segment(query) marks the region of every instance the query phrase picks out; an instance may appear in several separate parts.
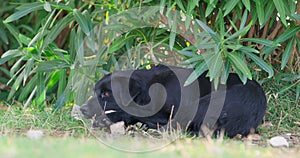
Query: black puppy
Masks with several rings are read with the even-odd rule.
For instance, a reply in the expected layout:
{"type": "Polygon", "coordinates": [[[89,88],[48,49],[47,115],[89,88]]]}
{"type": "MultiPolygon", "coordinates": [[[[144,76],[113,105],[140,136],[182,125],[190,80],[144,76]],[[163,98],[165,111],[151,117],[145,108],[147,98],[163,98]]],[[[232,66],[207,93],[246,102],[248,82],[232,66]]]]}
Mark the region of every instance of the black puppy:
{"type": "Polygon", "coordinates": [[[261,123],[266,110],[266,99],[264,91],[256,81],[250,80],[244,85],[236,74],[229,74],[226,85],[219,85],[218,91],[212,88],[210,80],[206,76],[206,72],[201,75],[198,79],[188,86],[183,86],[185,80],[192,73],[193,69],[188,69],[176,67],[170,67],[162,65],[158,65],[148,70],[145,69],[133,71],[119,71],[105,76],[95,84],[95,94],[102,109],[111,112],[106,114],[109,119],[113,122],[124,121],[126,125],[130,125],[140,122],[148,126],[147,127],[156,129],[168,125],[175,127],[179,124],[182,129],[187,129],[187,132],[195,135],[204,134],[202,129],[203,125],[211,129],[216,133],[223,129],[228,136],[232,138],[237,134],[244,136],[248,135],[252,129],[256,130],[257,126],[261,123]]]}

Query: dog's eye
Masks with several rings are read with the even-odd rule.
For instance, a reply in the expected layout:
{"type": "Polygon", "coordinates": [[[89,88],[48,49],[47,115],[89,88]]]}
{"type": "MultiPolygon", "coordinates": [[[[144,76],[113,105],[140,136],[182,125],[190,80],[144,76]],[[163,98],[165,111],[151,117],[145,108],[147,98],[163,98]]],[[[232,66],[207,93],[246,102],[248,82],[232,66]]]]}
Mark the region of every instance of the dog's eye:
{"type": "Polygon", "coordinates": [[[110,95],[108,91],[105,91],[101,93],[101,98],[107,97],[111,96],[110,95]]]}

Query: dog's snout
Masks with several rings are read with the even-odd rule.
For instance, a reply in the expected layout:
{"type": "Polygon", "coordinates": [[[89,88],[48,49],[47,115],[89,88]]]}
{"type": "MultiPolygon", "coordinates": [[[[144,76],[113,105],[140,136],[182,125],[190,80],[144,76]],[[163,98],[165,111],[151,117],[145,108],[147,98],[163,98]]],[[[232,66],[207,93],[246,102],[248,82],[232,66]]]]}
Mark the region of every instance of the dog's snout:
{"type": "Polygon", "coordinates": [[[88,106],[84,105],[83,104],[80,108],[80,112],[81,111],[83,115],[87,115],[88,111],[88,106]]]}

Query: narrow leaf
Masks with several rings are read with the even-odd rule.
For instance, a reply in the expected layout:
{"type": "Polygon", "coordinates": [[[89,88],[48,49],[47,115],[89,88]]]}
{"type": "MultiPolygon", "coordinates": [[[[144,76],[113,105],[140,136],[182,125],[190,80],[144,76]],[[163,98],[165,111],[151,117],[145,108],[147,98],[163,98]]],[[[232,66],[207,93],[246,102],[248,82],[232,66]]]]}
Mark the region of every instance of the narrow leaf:
{"type": "Polygon", "coordinates": [[[269,47],[280,46],[279,42],[277,42],[269,40],[258,38],[242,38],[241,40],[244,42],[250,42],[248,41],[260,44],[262,44],[269,47]]]}
{"type": "Polygon", "coordinates": [[[244,53],[249,57],[260,67],[265,71],[268,72],[269,76],[267,77],[270,78],[274,75],[274,71],[273,71],[272,67],[260,58],[254,54],[250,52],[245,51],[244,53]]]}
{"type": "Polygon", "coordinates": [[[62,30],[70,24],[73,19],[73,16],[70,14],[69,14],[62,19],[53,27],[45,38],[45,40],[43,44],[43,47],[41,48],[45,48],[49,44],[55,40],[57,36],[61,33],[62,30]]]}
{"type": "Polygon", "coordinates": [[[73,12],[75,20],[77,21],[80,27],[84,33],[88,36],[89,36],[92,29],[91,20],[87,17],[84,16],[81,12],[76,9],[74,9],[73,12]]]}
{"type": "Polygon", "coordinates": [[[294,38],[292,38],[288,43],[286,47],[282,56],[281,70],[285,67],[288,61],[293,50],[294,40],[294,38]]]}
{"type": "Polygon", "coordinates": [[[285,4],[283,0],[273,0],[274,3],[276,8],[280,15],[280,19],[285,26],[287,26],[286,20],[285,7],[284,9],[285,5],[285,4]]]}
{"type": "Polygon", "coordinates": [[[239,70],[246,76],[251,80],[252,80],[252,76],[250,71],[247,66],[246,63],[242,62],[244,61],[236,54],[234,53],[227,53],[227,55],[231,62],[235,67],[235,68],[239,70]]]}
{"type": "Polygon", "coordinates": [[[256,7],[255,5],[257,15],[259,22],[260,25],[263,25],[265,22],[265,15],[264,11],[265,13],[265,8],[264,8],[265,6],[263,5],[263,1],[259,0],[255,0],[256,7]]]}
{"type": "Polygon", "coordinates": [[[204,23],[201,21],[196,19],[196,21],[200,26],[201,27],[208,33],[210,34],[215,41],[219,41],[220,39],[218,34],[217,34],[209,27],[204,23]]]}
{"type": "Polygon", "coordinates": [[[239,1],[240,0],[230,0],[226,1],[226,3],[223,9],[225,10],[224,16],[225,16],[230,13],[235,6],[236,6],[239,1]]]}
{"type": "Polygon", "coordinates": [[[297,26],[289,28],[282,33],[276,40],[276,42],[281,43],[285,41],[293,36],[299,31],[300,31],[300,26],[297,26]]]}
{"type": "Polygon", "coordinates": [[[3,21],[5,22],[3,23],[8,23],[19,19],[34,11],[43,9],[44,5],[45,4],[38,2],[33,3],[25,4],[19,7],[20,10],[11,15],[3,21]]]}
{"type": "Polygon", "coordinates": [[[252,22],[250,22],[247,26],[239,30],[227,38],[226,40],[230,40],[235,38],[241,36],[245,35],[249,30],[252,24],[252,22]]]}
{"type": "Polygon", "coordinates": [[[292,18],[293,16],[296,20],[300,21],[300,14],[292,14],[292,18]]]}
{"type": "Polygon", "coordinates": [[[299,99],[300,93],[300,83],[298,83],[296,87],[296,103],[299,99]]]}
{"type": "Polygon", "coordinates": [[[51,12],[52,11],[51,6],[49,2],[45,2],[44,7],[44,8],[47,12],[51,12]]]}
{"type": "Polygon", "coordinates": [[[205,62],[200,63],[198,66],[197,65],[195,69],[190,75],[187,79],[184,84],[184,86],[188,86],[189,85],[197,79],[201,74],[207,70],[207,66],[205,62]]]}
{"type": "Polygon", "coordinates": [[[242,0],[242,2],[247,10],[250,11],[251,11],[250,8],[251,10],[250,0],[242,0]]]}
{"type": "Polygon", "coordinates": [[[9,44],[5,29],[4,30],[4,26],[3,28],[2,25],[1,22],[2,23],[0,19],[0,36],[0,37],[2,41],[6,44],[9,44]]]}

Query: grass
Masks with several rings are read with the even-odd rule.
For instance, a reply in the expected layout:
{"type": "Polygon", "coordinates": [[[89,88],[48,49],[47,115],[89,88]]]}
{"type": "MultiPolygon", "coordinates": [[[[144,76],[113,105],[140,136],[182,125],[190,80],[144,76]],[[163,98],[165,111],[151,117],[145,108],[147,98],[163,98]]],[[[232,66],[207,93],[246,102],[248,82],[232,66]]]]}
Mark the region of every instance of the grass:
{"type": "Polygon", "coordinates": [[[75,120],[70,114],[70,106],[53,113],[50,108],[43,111],[37,111],[36,109],[28,108],[24,110],[21,106],[16,104],[8,105],[0,102],[0,122],[1,126],[0,145],[0,153],[1,157],[73,157],[118,157],[122,156],[127,157],[151,157],[155,156],[180,157],[255,157],[297,157],[300,153],[300,133],[299,126],[294,122],[299,122],[300,110],[299,101],[295,102],[295,95],[292,89],[282,94],[278,94],[281,88],[286,85],[276,82],[268,81],[263,84],[268,97],[268,111],[265,117],[264,124],[270,122],[274,125],[270,127],[262,126],[259,129],[261,134],[259,146],[246,145],[250,143],[246,141],[225,139],[223,140],[210,140],[198,138],[182,138],[171,141],[175,137],[166,137],[162,139],[155,139],[151,137],[114,136],[104,137],[99,137],[98,133],[93,132],[89,129],[90,125],[86,122],[75,120]],[[294,144],[292,148],[273,148],[268,145],[268,138],[278,135],[286,134],[291,133],[299,136],[298,144],[294,144]],[[25,133],[29,130],[38,130],[43,131],[44,135],[41,139],[34,140],[27,137],[25,133]],[[133,153],[121,151],[120,150],[143,151],[151,151],[153,152],[133,153]]]}
{"type": "MultiPolygon", "coordinates": [[[[269,148],[265,148],[254,146],[247,146],[241,142],[229,140],[224,141],[219,143],[215,141],[210,143],[204,140],[198,139],[180,139],[170,144],[163,148],[150,152],[135,153],[122,151],[111,148],[91,138],[76,138],[72,137],[56,138],[47,136],[37,140],[33,140],[26,137],[16,136],[0,136],[0,145],[1,143],[0,153],[1,157],[22,157],[27,158],[43,157],[47,158],[54,157],[63,157],[67,158],[70,157],[74,158],[85,157],[141,157],[145,158],[150,157],[221,157],[229,158],[242,157],[297,157],[300,153],[299,149],[290,149],[284,148],[278,149],[267,147],[269,148]]],[[[127,140],[123,139],[120,143],[122,143],[130,146],[134,144],[128,138],[127,140]]]]}
{"type": "Polygon", "coordinates": [[[273,80],[272,81],[266,82],[263,86],[266,92],[268,101],[268,105],[267,112],[265,116],[265,122],[270,122],[273,126],[268,129],[262,129],[263,132],[267,133],[267,136],[271,136],[286,133],[294,133],[298,131],[298,135],[300,133],[299,130],[299,126],[295,123],[300,121],[300,100],[296,101],[295,96],[296,95],[293,89],[291,89],[283,93],[280,93],[281,90],[289,84],[290,83],[284,82],[277,82],[273,80]]]}

